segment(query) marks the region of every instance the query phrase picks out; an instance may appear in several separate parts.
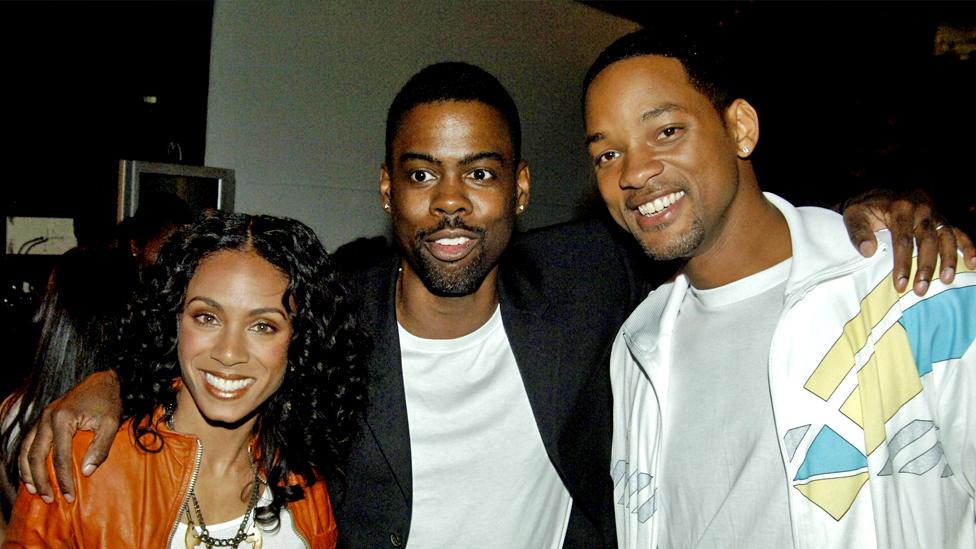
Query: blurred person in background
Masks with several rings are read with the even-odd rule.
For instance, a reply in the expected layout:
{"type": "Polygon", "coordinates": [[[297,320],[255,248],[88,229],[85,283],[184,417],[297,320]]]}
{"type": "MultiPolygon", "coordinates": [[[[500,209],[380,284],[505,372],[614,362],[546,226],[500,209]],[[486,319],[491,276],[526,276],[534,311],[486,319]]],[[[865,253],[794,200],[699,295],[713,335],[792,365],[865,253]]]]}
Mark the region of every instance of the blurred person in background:
{"type": "Polygon", "coordinates": [[[26,379],[0,406],[0,457],[2,461],[0,480],[4,516],[8,516],[16,493],[19,478],[16,458],[25,427],[33,424],[46,406],[90,374],[112,366],[118,351],[118,329],[134,280],[134,265],[124,254],[106,250],[84,250],[75,248],[65,253],[58,260],[48,280],[47,287],[35,319],[41,329],[32,364],[26,379]]]}

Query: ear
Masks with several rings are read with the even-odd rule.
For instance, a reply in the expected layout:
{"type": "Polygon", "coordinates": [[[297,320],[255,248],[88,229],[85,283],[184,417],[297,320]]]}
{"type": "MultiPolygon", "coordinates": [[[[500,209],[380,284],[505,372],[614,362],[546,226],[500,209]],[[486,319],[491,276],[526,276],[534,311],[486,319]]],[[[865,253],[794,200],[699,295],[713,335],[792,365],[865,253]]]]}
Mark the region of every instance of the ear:
{"type": "Polygon", "coordinates": [[[739,158],[745,159],[749,157],[755,149],[759,138],[759,128],[758,113],[746,100],[738,98],[726,110],[726,126],[732,130],[739,158]]]}
{"type": "Polygon", "coordinates": [[[520,162],[516,172],[516,213],[519,215],[523,213],[528,206],[530,197],[531,177],[527,162],[523,160],[520,162]]]}
{"type": "Polygon", "coordinates": [[[384,163],[382,163],[380,171],[379,192],[381,200],[381,206],[386,213],[390,213],[392,208],[391,197],[391,181],[388,169],[384,163]]]}

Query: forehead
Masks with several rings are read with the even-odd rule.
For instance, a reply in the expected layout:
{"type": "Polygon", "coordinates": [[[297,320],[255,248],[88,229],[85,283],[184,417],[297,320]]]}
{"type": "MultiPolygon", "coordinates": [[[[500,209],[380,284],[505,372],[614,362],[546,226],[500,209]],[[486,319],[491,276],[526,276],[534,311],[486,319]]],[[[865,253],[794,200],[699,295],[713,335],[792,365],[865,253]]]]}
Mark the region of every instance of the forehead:
{"type": "Polygon", "coordinates": [[[510,160],[514,152],[511,136],[506,120],[499,110],[479,101],[455,101],[451,100],[419,104],[407,111],[402,118],[392,143],[394,161],[404,152],[436,153],[437,158],[463,157],[474,152],[492,151],[500,153],[510,160]]]}
{"type": "Polygon", "coordinates": [[[223,250],[208,256],[201,261],[190,280],[187,290],[188,294],[197,292],[206,293],[229,293],[238,296],[281,296],[287,287],[288,277],[269,262],[256,253],[236,250],[223,250]]]}
{"type": "Polygon", "coordinates": [[[708,98],[692,85],[681,62],[676,59],[657,55],[647,55],[625,59],[611,64],[598,74],[586,92],[586,117],[587,125],[607,117],[622,116],[631,118],[640,115],[646,109],[664,105],[672,105],[689,112],[700,112],[714,111],[708,98]]]}

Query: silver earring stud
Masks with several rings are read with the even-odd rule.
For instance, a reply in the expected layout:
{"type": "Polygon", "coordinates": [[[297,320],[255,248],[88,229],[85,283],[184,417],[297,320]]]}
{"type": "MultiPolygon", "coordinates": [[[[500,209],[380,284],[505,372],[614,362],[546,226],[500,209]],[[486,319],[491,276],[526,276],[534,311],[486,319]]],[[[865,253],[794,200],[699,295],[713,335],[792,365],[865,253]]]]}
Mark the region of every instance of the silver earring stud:
{"type": "Polygon", "coordinates": [[[523,212],[525,210],[525,206],[521,204],[519,204],[517,209],[518,209],[519,212],[523,212]]]}
{"type": "Polygon", "coordinates": [[[391,206],[390,205],[389,203],[385,203],[383,206],[383,209],[386,211],[390,211],[391,206]]]}
{"type": "Polygon", "coordinates": [[[750,147],[746,146],[743,146],[742,148],[742,152],[745,154],[747,154],[751,151],[750,147]]]}

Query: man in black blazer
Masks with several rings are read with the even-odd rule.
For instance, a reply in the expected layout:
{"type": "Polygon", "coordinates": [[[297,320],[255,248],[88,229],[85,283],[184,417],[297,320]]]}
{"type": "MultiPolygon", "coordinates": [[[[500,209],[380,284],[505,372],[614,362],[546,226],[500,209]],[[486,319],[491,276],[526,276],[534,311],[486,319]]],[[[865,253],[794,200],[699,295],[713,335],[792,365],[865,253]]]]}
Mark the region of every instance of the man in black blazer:
{"type": "Polygon", "coordinates": [[[527,164],[519,157],[520,131],[515,103],[497,80],[481,69],[459,62],[430,65],[411,79],[394,100],[387,122],[387,152],[380,183],[383,209],[391,215],[399,255],[355,278],[362,284],[365,324],[376,340],[370,364],[370,405],[344,478],[330,482],[342,547],[418,546],[455,547],[614,547],[609,476],[609,386],[604,364],[614,331],[644,293],[606,227],[598,222],[566,224],[523,235],[510,245],[516,218],[528,205],[530,179],[527,164]],[[499,338],[480,336],[500,315],[499,338]],[[466,342],[456,354],[443,347],[477,338],[474,355],[466,342]],[[434,367],[433,381],[424,373],[434,367]],[[463,399],[444,394],[458,391],[463,399]]]}

